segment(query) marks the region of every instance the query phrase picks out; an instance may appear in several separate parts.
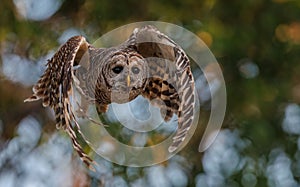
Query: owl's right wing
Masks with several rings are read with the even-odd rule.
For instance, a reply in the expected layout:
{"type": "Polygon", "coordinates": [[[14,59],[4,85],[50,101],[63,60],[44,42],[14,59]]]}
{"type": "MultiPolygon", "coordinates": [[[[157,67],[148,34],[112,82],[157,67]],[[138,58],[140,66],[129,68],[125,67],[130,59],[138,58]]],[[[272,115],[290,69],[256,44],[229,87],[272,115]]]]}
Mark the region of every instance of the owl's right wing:
{"type": "MultiPolygon", "coordinates": [[[[70,136],[74,148],[78,153],[81,159],[87,166],[91,166],[92,160],[83,150],[77,139],[77,132],[84,138],[81,132],[74,113],[71,100],[72,100],[73,92],[74,88],[72,82],[83,93],[79,80],[73,73],[78,70],[79,65],[88,65],[89,62],[88,51],[94,48],[81,36],[74,36],[68,40],[65,44],[63,44],[50,60],[48,60],[46,71],[44,73],[33,88],[33,95],[24,101],[27,102],[41,100],[44,107],[50,106],[54,110],[57,128],[63,128],[70,136]]],[[[81,79],[84,79],[84,72],[82,72],[77,75],[82,75],[81,79]]],[[[83,67],[79,71],[86,71],[83,67]]]]}
{"type": "Polygon", "coordinates": [[[150,100],[151,103],[159,107],[166,122],[172,117],[173,113],[177,114],[178,118],[178,129],[173,139],[173,143],[169,148],[169,152],[175,151],[182,143],[186,137],[194,119],[195,105],[195,92],[193,76],[191,72],[189,59],[182,48],[173,41],[167,36],[159,31],[153,26],[148,25],[139,29],[135,29],[133,33],[127,41],[126,46],[134,49],[145,58],[148,63],[149,71],[149,80],[142,95],[150,100]]]}

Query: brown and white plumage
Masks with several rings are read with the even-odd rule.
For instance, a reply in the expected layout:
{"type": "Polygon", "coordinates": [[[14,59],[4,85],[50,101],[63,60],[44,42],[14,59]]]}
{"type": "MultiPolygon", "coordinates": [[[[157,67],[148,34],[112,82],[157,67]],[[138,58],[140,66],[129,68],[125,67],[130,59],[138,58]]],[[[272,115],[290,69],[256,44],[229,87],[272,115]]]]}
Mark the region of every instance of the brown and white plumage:
{"type": "Polygon", "coordinates": [[[150,100],[153,105],[160,107],[162,116],[166,121],[170,120],[173,114],[178,115],[178,129],[173,139],[173,143],[169,148],[169,152],[175,151],[181,144],[184,140],[193,122],[193,117],[195,109],[194,80],[191,72],[189,59],[181,47],[165,35],[152,26],[147,26],[135,29],[127,41],[116,47],[108,48],[96,48],[87,43],[84,37],[80,36],[76,36],[69,39],[55,54],[48,62],[46,71],[45,72],[33,89],[34,95],[24,101],[33,101],[41,99],[45,107],[50,106],[55,112],[57,127],[61,127],[67,131],[72,140],[73,146],[85,163],[90,167],[92,160],[89,156],[85,154],[77,140],[77,134],[82,136],[70,102],[73,89],[77,89],[89,103],[95,103],[100,112],[106,112],[108,105],[113,102],[120,103],[128,102],[141,95],[150,100]],[[76,87],[71,87],[73,82],[76,87]]]}
{"type": "Polygon", "coordinates": [[[29,98],[24,101],[26,102],[35,101],[41,99],[44,107],[50,106],[55,112],[56,124],[56,128],[62,128],[68,133],[71,138],[74,149],[75,149],[84,163],[91,167],[92,159],[86,154],[84,152],[77,140],[76,130],[80,133],[79,126],[75,118],[70,101],[70,97],[73,91],[72,84],[74,73],[72,69],[75,65],[77,65],[82,56],[88,48],[88,44],[82,36],[76,36],[68,40],[64,45],[63,44],[60,48],[48,62],[47,64],[47,68],[45,72],[33,88],[33,95],[29,98]]]}

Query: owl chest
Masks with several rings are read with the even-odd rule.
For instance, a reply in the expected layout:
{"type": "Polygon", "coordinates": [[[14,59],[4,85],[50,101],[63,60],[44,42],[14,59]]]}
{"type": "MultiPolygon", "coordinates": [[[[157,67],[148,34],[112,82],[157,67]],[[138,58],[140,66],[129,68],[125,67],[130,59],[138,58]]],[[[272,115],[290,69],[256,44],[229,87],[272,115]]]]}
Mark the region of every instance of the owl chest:
{"type": "Polygon", "coordinates": [[[140,92],[136,90],[126,91],[114,90],[106,88],[102,88],[99,84],[98,86],[96,85],[94,92],[95,93],[94,96],[95,99],[98,104],[103,104],[107,105],[113,103],[118,103],[120,104],[129,102],[136,98],[139,94],[140,96],[140,92]]]}

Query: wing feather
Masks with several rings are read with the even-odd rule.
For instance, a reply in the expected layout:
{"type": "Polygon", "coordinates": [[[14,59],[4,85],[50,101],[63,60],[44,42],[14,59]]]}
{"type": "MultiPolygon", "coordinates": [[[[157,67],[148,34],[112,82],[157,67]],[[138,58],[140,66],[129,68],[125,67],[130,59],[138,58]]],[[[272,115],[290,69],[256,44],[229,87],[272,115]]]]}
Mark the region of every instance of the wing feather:
{"type": "Polygon", "coordinates": [[[46,71],[41,77],[33,88],[33,95],[29,98],[23,102],[29,102],[38,100],[42,100],[43,106],[45,107],[49,106],[53,109],[55,113],[56,123],[57,128],[61,128],[65,130],[69,135],[72,141],[73,146],[79,155],[82,161],[88,166],[92,169],[93,168],[92,164],[93,162],[91,158],[84,152],[80,144],[79,145],[77,134],[78,134],[84,139],[85,139],[82,133],[81,133],[79,125],[74,114],[72,104],[70,100],[73,94],[73,90],[72,83],[73,81],[77,84],[79,89],[79,81],[74,75],[74,70],[88,50],[90,46],[86,41],[84,37],[80,36],[74,36],[65,43],[60,48],[48,62],[46,71]]]}
{"type": "Polygon", "coordinates": [[[195,108],[195,92],[193,76],[191,72],[189,59],[182,48],[167,36],[159,31],[153,26],[148,25],[140,29],[135,29],[131,36],[127,41],[127,46],[136,49],[147,61],[150,69],[149,76],[149,82],[145,89],[143,96],[149,99],[158,98],[164,102],[157,102],[151,103],[160,107],[162,112],[165,116],[166,121],[170,119],[174,112],[178,117],[178,126],[176,134],[173,138],[173,142],[169,148],[169,152],[173,152],[179,147],[186,137],[190,128],[193,123],[195,108]]]}

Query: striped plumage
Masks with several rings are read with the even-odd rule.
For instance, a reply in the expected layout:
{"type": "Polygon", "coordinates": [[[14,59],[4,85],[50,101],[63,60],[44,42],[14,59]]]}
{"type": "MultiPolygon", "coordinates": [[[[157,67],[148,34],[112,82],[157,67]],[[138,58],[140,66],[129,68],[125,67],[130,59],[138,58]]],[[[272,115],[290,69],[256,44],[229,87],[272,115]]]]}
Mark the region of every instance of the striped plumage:
{"type": "Polygon", "coordinates": [[[78,89],[79,91],[89,103],[95,103],[100,112],[106,112],[108,105],[113,102],[120,103],[128,102],[141,95],[150,100],[151,104],[160,107],[162,116],[167,122],[175,113],[178,117],[178,129],[173,139],[173,143],[169,148],[169,152],[175,151],[181,144],[184,140],[193,121],[193,117],[195,109],[194,81],[190,68],[190,63],[188,58],[184,51],[174,42],[168,37],[160,32],[154,27],[149,25],[144,27],[135,29],[127,41],[116,47],[108,48],[96,48],[87,43],[84,37],[80,36],[76,36],[69,39],[55,54],[48,62],[46,71],[45,72],[33,89],[34,95],[24,101],[32,101],[41,99],[44,107],[49,106],[55,110],[57,128],[61,127],[67,131],[72,140],[73,146],[83,161],[90,167],[92,160],[89,156],[85,154],[77,140],[77,134],[79,134],[84,138],[80,131],[78,123],[73,112],[70,100],[73,89],[78,89]],[[76,87],[71,87],[73,82],[76,87]]]}

